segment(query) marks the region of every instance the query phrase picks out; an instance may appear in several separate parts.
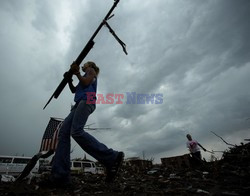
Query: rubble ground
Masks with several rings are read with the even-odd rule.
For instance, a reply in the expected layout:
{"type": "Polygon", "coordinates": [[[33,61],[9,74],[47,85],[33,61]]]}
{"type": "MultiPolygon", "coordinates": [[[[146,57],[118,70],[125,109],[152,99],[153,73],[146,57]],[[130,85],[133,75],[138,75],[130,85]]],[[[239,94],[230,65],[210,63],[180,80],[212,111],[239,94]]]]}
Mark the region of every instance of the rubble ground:
{"type": "Polygon", "coordinates": [[[76,188],[72,189],[60,189],[41,187],[40,188],[39,183],[44,177],[34,178],[31,180],[24,180],[18,183],[12,182],[0,182],[0,195],[45,195],[49,196],[56,195],[134,195],[146,196],[157,195],[196,195],[233,196],[250,195],[250,143],[240,145],[236,146],[224,152],[222,159],[214,162],[205,162],[197,168],[184,168],[177,170],[165,168],[161,168],[158,172],[152,174],[148,174],[147,171],[135,171],[130,167],[124,166],[122,170],[114,183],[106,184],[104,175],[88,174],[84,174],[71,177],[76,188]]]}

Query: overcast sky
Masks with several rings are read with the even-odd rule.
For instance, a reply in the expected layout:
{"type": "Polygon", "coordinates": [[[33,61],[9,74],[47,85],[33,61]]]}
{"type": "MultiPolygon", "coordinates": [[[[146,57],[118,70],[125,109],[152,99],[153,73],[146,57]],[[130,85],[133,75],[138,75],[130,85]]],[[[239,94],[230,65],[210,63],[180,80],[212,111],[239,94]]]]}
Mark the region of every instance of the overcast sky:
{"type": "MultiPolygon", "coordinates": [[[[114,11],[115,16],[108,22],[127,47],[128,55],[124,54],[121,47],[105,26],[95,38],[95,45],[83,62],[92,60],[101,68],[98,80],[98,93],[105,97],[108,93],[123,94],[122,104],[102,104],[98,104],[96,110],[89,118],[87,124],[96,123],[90,126],[112,128],[109,130],[90,131],[94,136],[111,148],[124,151],[127,157],[140,156],[144,153],[145,158],[154,158],[156,162],[160,162],[160,158],[181,155],[187,153],[186,144],[186,134],[189,133],[209,150],[224,150],[229,148],[222,140],[211,133],[212,130],[231,144],[239,144],[250,137],[250,93],[249,89],[250,77],[250,0],[121,0],[114,11]],[[161,103],[127,104],[127,95],[133,92],[137,94],[162,94],[161,103]]],[[[53,99],[44,111],[43,108],[72,62],[76,58],[113,4],[113,0],[21,0],[0,0],[0,7],[0,93],[0,124],[0,155],[23,155],[32,156],[38,152],[42,137],[50,117],[64,118],[68,115],[74,96],[66,87],[58,99],[53,99]]],[[[72,140],[72,158],[84,156],[84,152],[72,140]]],[[[202,152],[208,160],[211,154],[202,152]]],[[[220,158],[220,152],[215,155],[220,158]]],[[[77,84],[77,77],[73,81],[77,84]]]]}

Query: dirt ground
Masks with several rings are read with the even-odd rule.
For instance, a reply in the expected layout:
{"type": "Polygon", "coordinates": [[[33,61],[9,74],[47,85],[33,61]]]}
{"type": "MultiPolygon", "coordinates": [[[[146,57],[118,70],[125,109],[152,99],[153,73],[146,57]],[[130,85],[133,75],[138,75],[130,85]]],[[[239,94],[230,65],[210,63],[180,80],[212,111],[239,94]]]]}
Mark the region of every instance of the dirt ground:
{"type": "Polygon", "coordinates": [[[88,175],[84,174],[71,177],[76,187],[68,189],[58,188],[41,187],[39,184],[43,177],[35,178],[31,180],[24,180],[18,183],[12,182],[0,182],[0,195],[45,195],[49,196],[56,195],[125,195],[138,195],[142,196],[161,195],[196,195],[233,196],[250,195],[250,143],[239,146],[235,146],[224,152],[223,158],[221,160],[213,162],[205,162],[201,165],[194,168],[184,168],[174,171],[163,168],[154,174],[149,174],[145,171],[135,172],[130,168],[124,166],[114,183],[106,184],[104,180],[105,176],[89,174],[88,175]]]}

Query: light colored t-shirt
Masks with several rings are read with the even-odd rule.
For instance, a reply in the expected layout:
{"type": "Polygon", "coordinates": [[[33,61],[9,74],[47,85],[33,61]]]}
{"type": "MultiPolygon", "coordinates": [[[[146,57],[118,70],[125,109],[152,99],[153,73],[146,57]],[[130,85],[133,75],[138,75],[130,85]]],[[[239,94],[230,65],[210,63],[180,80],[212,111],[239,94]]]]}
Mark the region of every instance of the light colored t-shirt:
{"type": "Polygon", "coordinates": [[[194,153],[200,151],[200,149],[198,145],[198,142],[195,140],[188,141],[190,140],[188,140],[186,144],[187,144],[187,148],[189,148],[191,153],[194,153]]]}

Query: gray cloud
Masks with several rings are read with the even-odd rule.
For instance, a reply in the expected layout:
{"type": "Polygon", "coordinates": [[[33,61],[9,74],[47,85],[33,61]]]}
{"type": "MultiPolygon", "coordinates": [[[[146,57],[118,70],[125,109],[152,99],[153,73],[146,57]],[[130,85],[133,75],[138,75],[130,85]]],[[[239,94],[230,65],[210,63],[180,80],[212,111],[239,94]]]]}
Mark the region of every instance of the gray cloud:
{"type": "MultiPolygon", "coordinates": [[[[95,45],[85,60],[93,60],[100,66],[101,70],[98,83],[98,93],[105,95],[109,93],[115,93],[124,94],[123,104],[98,104],[95,112],[90,117],[88,123],[95,123],[94,127],[110,127],[112,130],[103,130],[91,132],[94,136],[112,148],[125,151],[127,157],[132,156],[141,156],[144,151],[147,157],[154,157],[157,162],[161,156],[169,156],[187,153],[185,148],[186,134],[190,133],[209,149],[222,150],[228,148],[209,131],[214,131],[234,143],[238,143],[245,138],[249,138],[250,114],[248,107],[250,101],[248,88],[250,67],[248,34],[250,30],[248,19],[250,4],[247,0],[177,1],[133,1],[120,1],[114,12],[116,17],[110,19],[109,23],[121,39],[127,44],[128,56],[123,53],[121,48],[106,28],[102,29],[95,39],[95,45]],[[126,104],[126,92],[147,93],[163,93],[163,104],[126,104]]],[[[0,99],[1,119],[0,154],[24,154],[32,156],[39,149],[41,138],[50,116],[64,117],[68,114],[73,98],[68,89],[64,90],[58,100],[53,100],[44,112],[42,108],[61,80],[63,74],[78,55],[109,9],[113,1],[108,2],[104,1],[9,1],[5,0],[0,2],[1,45],[0,50],[1,67],[0,88],[1,94],[0,99]]],[[[77,146],[72,156],[83,156],[82,150],[77,146]]]]}

